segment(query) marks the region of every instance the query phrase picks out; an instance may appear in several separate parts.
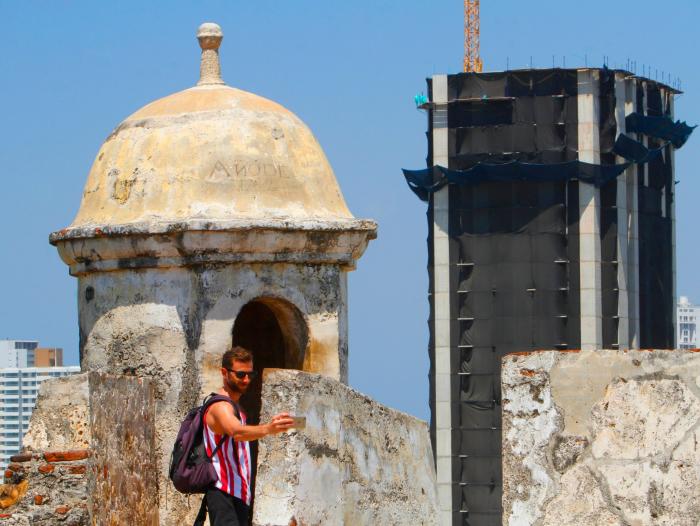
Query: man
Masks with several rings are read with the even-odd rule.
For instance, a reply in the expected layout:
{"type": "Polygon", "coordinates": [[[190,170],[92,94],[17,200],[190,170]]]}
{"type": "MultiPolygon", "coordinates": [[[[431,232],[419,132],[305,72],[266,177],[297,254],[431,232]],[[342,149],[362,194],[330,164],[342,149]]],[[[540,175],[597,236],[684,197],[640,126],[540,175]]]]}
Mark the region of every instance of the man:
{"type": "Polygon", "coordinates": [[[252,471],[249,442],[267,435],[280,433],[289,430],[293,424],[292,418],[286,413],[275,415],[268,424],[246,425],[246,416],[238,404],[241,397],[247,390],[256,374],[253,368],[253,357],[251,352],[241,347],[233,347],[222,355],[221,370],[223,386],[217,393],[229,397],[236,405],[236,412],[233,405],[225,401],[216,402],[209,407],[204,416],[204,443],[210,457],[218,444],[224,440],[211,461],[218,475],[218,480],[214,487],[208,490],[205,495],[211,526],[247,526],[249,510],[251,498],[251,475],[252,471]]]}

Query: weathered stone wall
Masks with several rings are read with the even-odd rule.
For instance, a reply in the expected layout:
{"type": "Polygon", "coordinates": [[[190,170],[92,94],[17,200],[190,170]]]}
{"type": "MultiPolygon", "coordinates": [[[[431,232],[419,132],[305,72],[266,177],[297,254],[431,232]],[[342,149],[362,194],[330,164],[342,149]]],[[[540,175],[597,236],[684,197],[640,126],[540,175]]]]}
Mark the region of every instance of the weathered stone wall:
{"type": "Polygon", "coordinates": [[[284,299],[300,311],[308,331],[300,367],[341,379],[347,379],[346,302],[345,270],[333,265],[294,265],[281,264],[224,265],[120,271],[82,275],[79,280],[79,312],[82,369],[116,375],[132,375],[153,381],[155,405],[155,453],[157,460],[159,512],[161,524],[173,524],[190,512],[185,497],[166,491],[171,486],[167,474],[171,451],[180,423],[190,408],[200,404],[204,395],[220,387],[220,356],[231,343],[233,325],[240,310],[247,302],[262,297],[284,299]]]}
{"type": "Polygon", "coordinates": [[[137,377],[107,375],[93,372],[89,376],[91,406],[90,417],[93,452],[88,488],[90,516],[94,524],[102,525],[125,524],[144,526],[158,526],[158,458],[156,452],[154,381],[137,377]]]}
{"type": "Polygon", "coordinates": [[[11,457],[11,462],[4,474],[5,484],[0,487],[0,526],[52,526],[58,524],[69,526],[88,526],[89,522],[87,506],[87,478],[89,449],[27,453],[11,457]]]}
{"type": "Polygon", "coordinates": [[[693,351],[606,351],[548,352],[504,356],[502,382],[503,410],[503,484],[504,524],[511,525],[653,525],[696,526],[700,521],[700,353],[693,351]]]}
{"type": "Polygon", "coordinates": [[[23,440],[23,449],[37,451],[81,449],[90,447],[91,436],[88,421],[88,379],[85,373],[65,377],[50,379],[42,382],[34,411],[31,417],[29,429],[23,440]]]}
{"type": "Polygon", "coordinates": [[[386,407],[334,380],[320,375],[279,369],[266,371],[263,387],[263,420],[283,411],[306,418],[306,429],[264,438],[260,442],[253,525],[261,526],[371,524],[393,525],[436,525],[437,510],[434,466],[428,428],[425,422],[386,407]]]}

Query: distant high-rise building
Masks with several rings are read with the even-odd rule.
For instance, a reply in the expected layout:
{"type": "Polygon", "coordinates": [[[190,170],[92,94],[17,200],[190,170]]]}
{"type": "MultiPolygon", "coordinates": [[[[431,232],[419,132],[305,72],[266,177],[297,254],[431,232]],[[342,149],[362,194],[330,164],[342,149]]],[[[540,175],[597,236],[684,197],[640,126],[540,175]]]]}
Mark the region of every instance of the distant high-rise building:
{"type": "Polygon", "coordinates": [[[34,366],[35,351],[38,346],[38,342],[29,340],[0,340],[0,369],[9,367],[18,368],[29,367],[34,366]]]}
{"type": "Polygon", "coordinates": [[[57,348],[39,347],[38,341],[26,340],[0,340],[0,368],[51,367],[63,365],[63,348],[57,348]]]}
{"type": "Polygon", "coordinates": [[[0,468],[4,469],[7,465],[11,456],[18,453],[22,447],[23,436],[27,432],[31,415],[34,408],[40,384],[47,379],[75,374],[80,372],[80,366],[71,366],[69,367],[48,367],[6,368],[0,369],[0,468]]]}
{"type": "Polygon", "coordinates": [[[678,348],[685,349],[689,349],[698,348],[697,322],[700,315],[700,306],[696,306],[691,303],[687,297],[681,296],[677,305],[676,317],[677,335],[677,342],[678,348]]]}
{"type": "Polygon", "coordinates": [[[81,371],[78,366],[63,367],[63,350],[59,348],[40,348],[38,341],[28,340],[0,340],[0,468],[4,468],[8,463],[10,457],[21,450],[23,437],[27,430],[38,392],[39,386],[46,379],[74,374],[81,371]]]}

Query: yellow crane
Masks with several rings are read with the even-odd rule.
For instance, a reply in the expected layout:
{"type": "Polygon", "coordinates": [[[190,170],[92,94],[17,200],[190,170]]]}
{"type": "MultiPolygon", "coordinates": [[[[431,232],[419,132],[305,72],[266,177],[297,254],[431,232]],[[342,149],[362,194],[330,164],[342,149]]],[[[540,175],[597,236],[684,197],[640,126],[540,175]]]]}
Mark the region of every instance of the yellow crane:
{"type": "Polygon", "coordinates": [[[480,34],[480,24],[479,20],[480,0],[464,0],[464,17],[465,21],[464,36],[464,59],[463,68],[464,72],[482,72],[483,64],[480,55],[480,46],[479,42],[480,34]]]}

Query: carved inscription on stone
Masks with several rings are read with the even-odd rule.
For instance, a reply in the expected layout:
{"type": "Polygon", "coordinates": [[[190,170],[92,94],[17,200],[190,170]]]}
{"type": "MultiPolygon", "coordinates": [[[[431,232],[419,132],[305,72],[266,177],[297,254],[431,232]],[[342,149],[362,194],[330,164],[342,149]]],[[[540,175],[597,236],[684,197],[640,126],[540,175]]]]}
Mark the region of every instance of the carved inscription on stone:
{"type": "Polygon", "coordinates": [[[258,160],[243,160],[227,161],[217,160],[205,180],[210,183],[230,185],[236,192],[246,193],[260,190],[273,191],[286,190],[298,183],[290,167],[273,162],[262,162],[258,160]]]}

